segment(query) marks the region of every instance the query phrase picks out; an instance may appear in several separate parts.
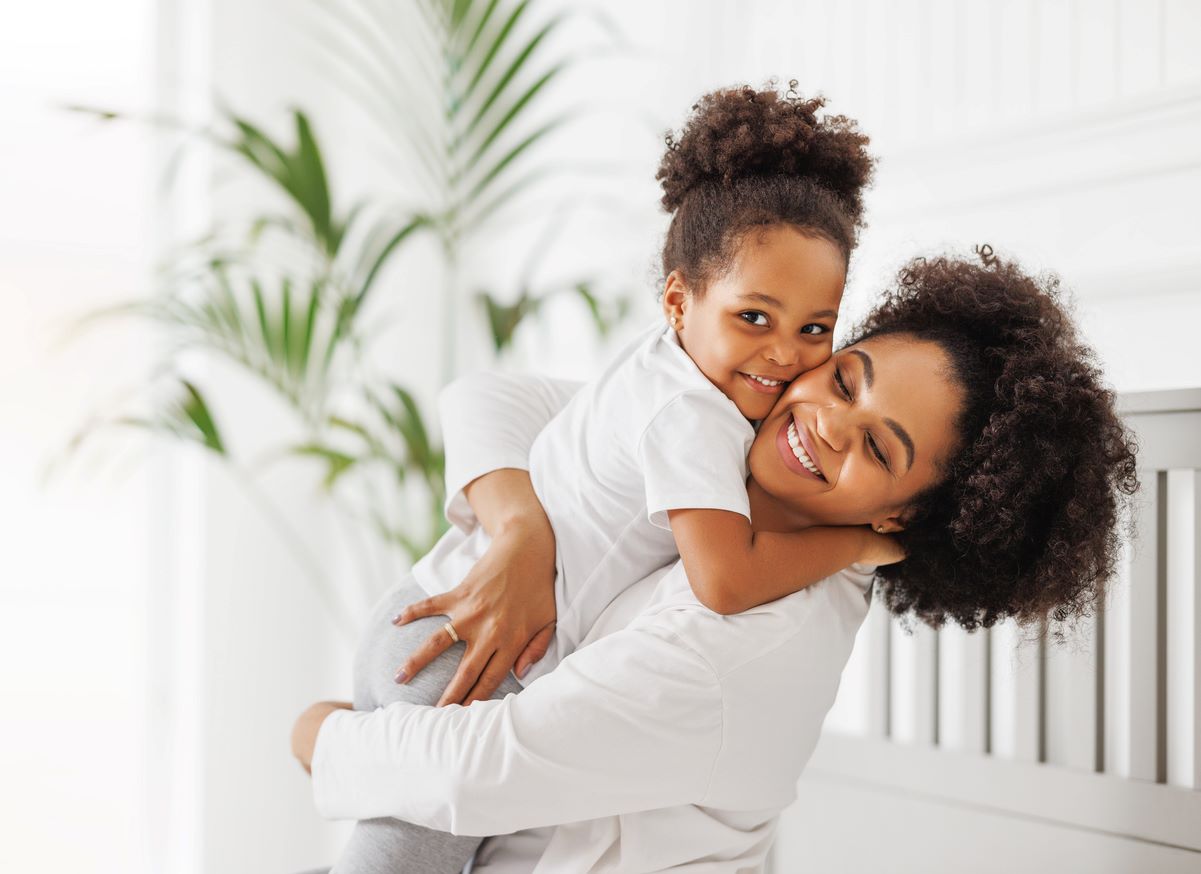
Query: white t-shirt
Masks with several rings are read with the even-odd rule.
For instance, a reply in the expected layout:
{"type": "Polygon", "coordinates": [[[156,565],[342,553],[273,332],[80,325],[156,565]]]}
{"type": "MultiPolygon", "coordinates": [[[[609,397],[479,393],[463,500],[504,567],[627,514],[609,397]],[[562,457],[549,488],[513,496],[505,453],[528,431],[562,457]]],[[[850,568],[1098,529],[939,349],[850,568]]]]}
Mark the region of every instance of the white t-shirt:
{"type": "MultiPolygon", "coordinates": [[[[870,598],[871,568],[851,568],[791,595],[735,616],[714,615],[694,598],[680,562],[630,586],[602,613],[577,652],[521,694],[462,707],[436,708],[399,703],[371,712],[336,711],[321,726],[312,764],[314,798],[325,817],[360,819],[389,816],[460,834],[491,835],[478,852],[472,874],[531,874],[686,871],[695,874],[762,871],[780,811],[794,799],[796,782],[815,744],[870,598]]],[[[457,387],[454,399],[477,416],[484,408],[493,426],[484,440],[473,416],[452,417],[446,435],[451,513],[464,525],[470,518],[460,487],[492,469],[524,466],[529,446],[548,414],[572,392],[569,383],[485,374],[457,387]]],[[[446,535],[459,549],[470,548],[471,534],[458,527],[446,535]]]]}
{"type": "MultiPolygon", "coordinates": [[[[533,486],[556,534],[556,634],[548,652],[522,679],[527,684],[551,670],[578,645],[613,599],[633,582],[677,559],[678,551],[666,516],[669,510],[690,508],[721,509],[749,516],[746,459],[755,430],[729,399],[704,376],[680,345],[675,331],[658,325],[642,334],[596,379],[584,386],[538,435],[529,453],[529,470],[533,486]]],[[[460,551],[456,539],[439,544],[412,571],[420,586],[432,595],[458,584],[487,545],[481,531],[471,549],[460,551]]],[[[473,426],[486,432],[494,425],[492,417],[473,426]]]]}

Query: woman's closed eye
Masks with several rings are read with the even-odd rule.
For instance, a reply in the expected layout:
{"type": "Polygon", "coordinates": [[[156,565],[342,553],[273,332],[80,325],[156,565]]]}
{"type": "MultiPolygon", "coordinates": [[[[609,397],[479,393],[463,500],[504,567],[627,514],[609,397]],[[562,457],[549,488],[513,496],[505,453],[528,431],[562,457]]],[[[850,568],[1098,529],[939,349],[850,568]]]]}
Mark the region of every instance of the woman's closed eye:
{"type": "MultiPolygon", "coordinates": [[[[887,457],[882,451],[878,442],[869,432],[866,437],[868,449],[885,469],[891,472],[892,468],[887,457]]],[[[834,379],[839,391],[847,401],[853,401],[853,396],[842,375],[841,369],[836,367],[834,371],[834,379]]]]}

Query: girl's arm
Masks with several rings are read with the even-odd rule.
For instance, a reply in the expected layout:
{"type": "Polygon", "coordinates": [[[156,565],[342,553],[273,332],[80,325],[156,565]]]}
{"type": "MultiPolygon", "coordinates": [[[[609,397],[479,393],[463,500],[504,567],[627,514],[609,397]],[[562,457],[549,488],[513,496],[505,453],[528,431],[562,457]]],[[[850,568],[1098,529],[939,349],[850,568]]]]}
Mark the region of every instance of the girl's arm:
{"type": "Polygon", "coordinates": [[[904,557],[893,538],[872,531],[869,526],[817,527],[793,533],[754,532],[748,519],[739,513],[708,509],[685,509],[668,511],[671,527],[694,594],[706,607],[718,613],[733,614],[784,597],[856,563],[879,565],[898,561],[904,557]]]}

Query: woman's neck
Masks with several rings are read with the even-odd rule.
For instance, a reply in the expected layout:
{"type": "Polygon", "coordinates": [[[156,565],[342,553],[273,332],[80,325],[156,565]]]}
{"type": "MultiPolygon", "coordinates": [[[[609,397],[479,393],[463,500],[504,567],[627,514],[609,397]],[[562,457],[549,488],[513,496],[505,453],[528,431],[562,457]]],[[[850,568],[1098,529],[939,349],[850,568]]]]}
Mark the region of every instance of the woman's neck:
{"type": "Polygon", "coordinates": [[[764,490],[752,476],[747,481],[749,503],[753,528],[757,531],[782,532],[791,532],[810,527],[813,523],[764,490]]]}

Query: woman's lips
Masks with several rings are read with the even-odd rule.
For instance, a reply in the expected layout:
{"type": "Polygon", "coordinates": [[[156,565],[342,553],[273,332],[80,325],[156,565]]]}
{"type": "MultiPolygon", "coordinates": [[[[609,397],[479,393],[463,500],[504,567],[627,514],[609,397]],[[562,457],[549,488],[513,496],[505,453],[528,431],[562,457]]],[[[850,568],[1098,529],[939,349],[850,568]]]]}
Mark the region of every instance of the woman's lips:
{"type": "Polygon", "coordinates": [[[773,395],[780,394],[788,385],[788,380],[776,380],[778,384],[773,386],[766,385],[753,378],[746,373],[738,372],[738,375],[746,385],[756,392],[773,395]]]}
{"type": "Polygon", "coordinates": [[[804,477],[820,482],[825,481],[804,467],[793,452],[787,437],[788,426],[793,422],[792,415],[787,415],[783,418],[776,440],[778,451],[786,467],[793,472],[804,477]]]}

